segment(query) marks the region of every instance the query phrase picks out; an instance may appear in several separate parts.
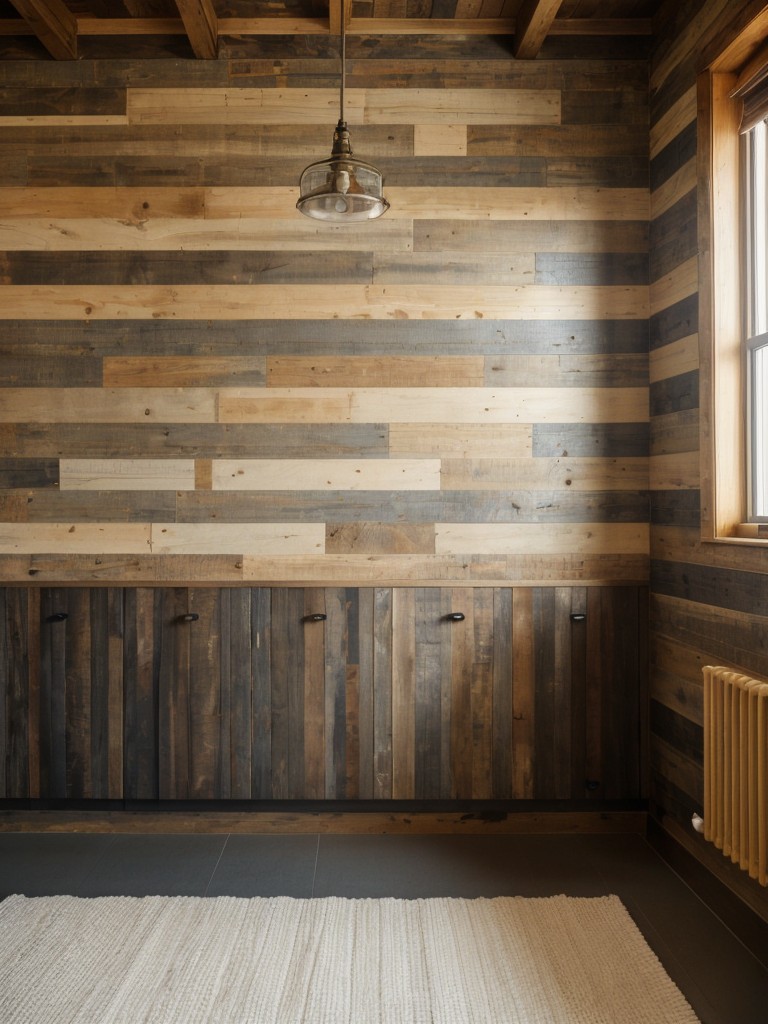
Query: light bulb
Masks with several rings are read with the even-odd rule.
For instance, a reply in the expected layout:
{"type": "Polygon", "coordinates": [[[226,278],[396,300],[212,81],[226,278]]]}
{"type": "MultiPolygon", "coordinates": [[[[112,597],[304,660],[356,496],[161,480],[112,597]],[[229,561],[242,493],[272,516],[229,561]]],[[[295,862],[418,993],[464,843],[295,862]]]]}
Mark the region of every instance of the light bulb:
{"type": "Polygon", "coordinates": [[[343,213],[347,211],[347,203],[343,197],[336,198],[335,206],[335,210],[340,213],[343,213]]]}

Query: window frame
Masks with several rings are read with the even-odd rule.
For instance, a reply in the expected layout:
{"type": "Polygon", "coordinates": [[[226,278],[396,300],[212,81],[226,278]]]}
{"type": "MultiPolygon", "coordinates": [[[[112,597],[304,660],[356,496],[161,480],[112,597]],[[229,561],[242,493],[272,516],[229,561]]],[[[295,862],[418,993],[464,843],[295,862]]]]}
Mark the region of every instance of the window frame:
{"type": "Polygon", "coordinates": [[[697,79],[698,129],[699,233],[699,306],[701,453],[701,538],[705,541],[761,545],[768,545],[768,519],[751,517],[752,485],[756,473],[748,440],[754,409],[750,392],[752,379],[749,369],[752,349],[746,343],[747,312],[744,299],[747,274],[742,145],[740,133],[741,103],[731,96],[737,81],[737,73],[757,45],[763,41],[762,30],[738,37],[697,79]]]}

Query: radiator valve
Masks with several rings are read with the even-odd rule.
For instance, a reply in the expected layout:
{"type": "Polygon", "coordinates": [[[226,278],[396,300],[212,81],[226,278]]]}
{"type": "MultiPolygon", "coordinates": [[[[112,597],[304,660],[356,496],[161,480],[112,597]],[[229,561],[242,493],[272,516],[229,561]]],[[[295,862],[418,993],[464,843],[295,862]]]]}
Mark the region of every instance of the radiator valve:
{"type": "Polygon", "coordinates": [[[699,833],[703,833],[704,829],[704,820],[699,814],[694,812],[691,821],[693,829],[699,833]]]}

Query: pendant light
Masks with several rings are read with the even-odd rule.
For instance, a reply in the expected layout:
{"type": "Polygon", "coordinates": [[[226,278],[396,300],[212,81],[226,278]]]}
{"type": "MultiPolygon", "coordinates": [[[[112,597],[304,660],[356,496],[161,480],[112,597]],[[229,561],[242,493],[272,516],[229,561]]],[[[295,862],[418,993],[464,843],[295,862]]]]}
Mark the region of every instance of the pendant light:
{"type": "Polygon", "coordinates": [[[298,210],[307,216],[323,221],[346,222],[374,219],[386,212],[390,205],[382,193],[383,176],[374,166],[353,157],[349,133],[344,114],[344,99],[346,74],[345,43],[345,21],[344,0],[341,1],[341,75],[339,120],[333,135],[332,153],[329,159],[313,163],[304,169],[300,179],[300,197],[296,205],[298,210]]]}

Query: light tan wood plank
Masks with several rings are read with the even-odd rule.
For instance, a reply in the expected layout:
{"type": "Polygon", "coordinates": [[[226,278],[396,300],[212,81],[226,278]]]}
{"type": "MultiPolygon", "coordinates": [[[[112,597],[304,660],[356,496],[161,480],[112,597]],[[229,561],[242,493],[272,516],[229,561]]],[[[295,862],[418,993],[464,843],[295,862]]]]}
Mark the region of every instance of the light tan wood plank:
{"type": "MultiPolygon", "coordinates": [[[[257,88],[251,89],[225,88],[155,89],[132,88],[127,91],[127,116],[130,124],[262,124],[273,125],[296,124],[334,124],[338,116],[339,96],[337,89],[289,89],[257,88]]],[[[350,125],[363,123],[366,92],[360,89],[345,91],[345,115],[350,125]]]]}
{"type": "Polygon", "coordinates": [[[417,157],[430,156],[467,156],[467,124],[414,124],[413,155],[417,157]]]}
{"type": "Polygon", "coordinates": [[[482,457],[458,460],[447,458],[442,459],[442,488],[448,490],[497,490],[501,489],[583,491],[620,490],[647,490],[649,483],[648,459],[644,458],[489,458],[482,457]]]}
{"type": "Polygon", "coordinates": [[[321,523],[260,523],[256,524],[188,523],[152,523],[150,541],[152,554],[228,554],[257,556],[310,555],[323,552],[325,541],[325,525],[321,523]]]}
{"type": "Polygon", "coordinates": [[[90,126],[125,125],[129,122],[125,115],[117,114],[66,114],[62,115],[0,115],[0,127],[4,128],[19,127],[53,127],[78,126],[90,126]]]}
{"type": "Polygon", "coordinates": [[[195,462],[191,459],[65,459],[59,461],[60,474],[59,485],[62,490],[82,490],[91,491],[114,490],[195,490],[195,462]]]}
{"type": "Polygon", "coordinates": [[[698,334],[692,334],[668,345],[650,352],[650,379],[651,383],[670,378],[677,375],[697,369],[699,364],[699,339],[698,334]]]}
{"type": "Polygon", "coordinates": [[[647,378],[646,356],[638,354],[581,354],[543,355],[525,354],[497,355],[486,359],[486,381],[490,384],[505,386],[537,386],[543,381],[547,381],[553,386],[566,387],[579,384],[584,385],[610,386],[614,384],[633,384],[644,383],[647,378]]]}
{"type": "Polygon", "coordinates": [[[698,288],[698,257],[694,256],[657,281],[652,283],[650,287],[650,313],[653,315],[671,306],[677,302],[697,292],[698,288]]]}
{"type": "MultiPolygon", "coordinates": [[[[650,206],[649,191],[644,188],[604,188],[592,186],[510,187],[440,187],[388,185],[385,189],[392,207],[381,220],[360,223],[352,226],[363,230],[367,226],[375,231],[393,218],[493,220],[565,220],[571,221],[610,220],[627,221],[648,219],[650,206]]],[[[213,187],[206,190],[206,216],[213,218],[244,218],[267,215],[262,211],[278,206],[284,218],[286,208],[295,204],[299,190],[290,188],[263,188],[213,187]]],[[[329,230],[333,225],[323,224],[318,230],[329,230]]]]}
{"type": "Polygon", "coordinates": [[[108,356],[103,359],[103,382],[106,387],[187,387],[204,386],[209,379],[229,376],[235,384],[240,374],[264,373],[265,363],[264,357],[167,356],[163,357],[130,357],[108,356]]]}
{"type": "Polygon", "coordinates": [[[253,217],[240,219],[158,218],[142,221],[138,219],[115,220],[107,218],[7,219],[0,220],[0,246],[6,251],[102,251],[233,250],[350,251],[409,252],[412,248],[412,221],[407,217],[353,224],[321,224],[299,214],[294,208],[299,191],[284,189],[279,198],[264,195],[263,220],[253,217]]]}
{"type": "Polygon", "coordinates": [[[271,583],[301,585],[309,581],[318,585],[348,584],[358,586],[367,584],[425,586],[457,582],[482,586],[518,586],[566,585],[571,582],[588,583],[595,585],[617,582],[642,582],[648,580],[649,562],[647,552],[636,555],[623,552],[616,554],[542,554],[537,552],[512,555],[383,555],[325,555],[312,559],[305,557],[270,558],[266,556],[243,559],[243,577],[246,582],[266,584],[271,583]]]}
{"type": "Polygon", "coordinates": [[[435,387],[484,386],[484,360],[482,356],[471,357],[365,356],[335,357],[331,354],[315,357],[272,356],[267,358],[267,384],[271,387],[353,387],[357,386],[386,387],[430,386],[435,387]]]}
{"type": "Polygon", "coordinates": [[[66,555],[85,554],[149,554],[151,549],[151,528],[149,524],[78,523],[74,524],[66,523],[37,523],[33,524],[9,523],[0,524],[0,554],[62,554],[66,555]]]}
{"type": "Polygon", "coordinates": [[[641,555],[648,550],[649,538],[648,524],[627,524],[590,523],[585,525],[559,524],[554,528],[550,525],[537,524],[473,523],[437,523],[436,528],[435,549],[437,554],[509,555],[531,553],[550,555],[564,555],[574,552],[586,554],[630,554],[641,555]]]}
{"type": "MultiPolygon", "coordinates": [[[[137,227],[157,218],[168,217],[203,217],[205,210],[206,189],[193,187],[163,188],[67,186],[67,188],[43,187],[28,188],[7,186],[0,188],[0,218],[5,219],[65,218],[71,221],[98,219],[107,219],[118,225],[123,222],[137,227]]],[[[284,197],[287,190],[282,188],[279,196],[284,197]]]]}
{"type": "MultiPolygon", "coordinates": [[[[345,89],[345,116],[349,125],[374,124],[558,124],[560,120],[560,90],[492,89],[352,89],[345,89]]],[[[332,124],[337,116],[339,98],[336,89],[232,89],[209,88],[168,90],[132,88],[127,93],[127,117],[130,124],[332,124]]]]}
{"type": "Polygon", "coordinates": [[[363,94],[363,117],[366,124],[499,124],[560,124],[560,90],[532,89],[368,89],[363,94]]]}
{"type": "Polygon", "coordinates": [[[699,462],[699,452],[694,451],[651,456],[649,461],[651,490],[698,489],[700,485],[699,462]]]}
{"type": "Polygon", "coordinates": [[[646,388],[579,388],[439,389],[419,388],[397,389],[222,389],[219,393],[219,418],[221,422],[359,422],[422,423],[529,424],[533,422],[643,422],[648,420],[648,393],[646,388]]]}
{"type": "Polygon", "coordinates": [[[530,457],[532,453],[532,424],[412,423],[392,423],[389,428],[389,455],[394,456],[408,456],[426,458],[433,456],[460,458],[517,458],[530,457]]]}
{"type": "Polygon", "coordinates": [[[330,554],[434,554],[434,524],[416,523],[398,523],[359,521],[341,523],[328,523],[326,527],[326,552],[330,554]]]}
{"type": "MultiPolygon", "coordinates": [[[[223,285],[202,289],[197,285],[156,286],[152,285],[113,286],[109,285],[66,286],[8,285],[4,287],[3,315],[17,319],[112,319],[131,320],[154,319],[330,319],[363,317],[369,319],[539,319],[644,319],[648,314],[648,289],[644,286],[487,286],[480,295],[474,286],[344,285],[223,285]]],[[[668,306],[667,296],[690,294],[688,279],[676,272],[670,278],[674,284],[658,283],[654,296],[668,306]]]]}
{"type": "Polygon", "coordinates": [[[695,157],[690,160],[677,171],[658,188],[651,193],[650,200],[651,205],[650,212],[651,220],[659,217],[684,196],[697,186],[697,162],[695,157]]]}
{"type": "Polygon", "coordinates": [[[2,391],[2,416],[5,423],[39,422],[44,423],[139,423],[164,422],[191,423],[214,422],[216,414],[216,392],[200,389],[155,390],[150,394],[144,389],[50,388],[9,388],[2,391]]]}
{"type": "Polygon", "coordinates": [[[213,490],[261,491],[266,490],[319,490],[324,491],[389,490],[438,490],[440,486],[440,460],[416,459],[293,459],[289,460],[254,459],[250,460],[213,460],[213,490]]]}
{"type": "Polygon", "coordinates": [[[696,119],[697,108],[696,89],[695,85],[684,93],[668,111],[650,127],[650,155],[652,159],[687,126],[696,119]]]}

